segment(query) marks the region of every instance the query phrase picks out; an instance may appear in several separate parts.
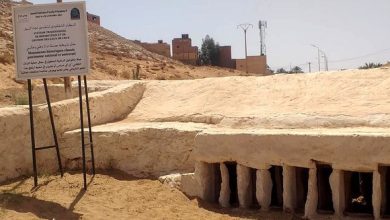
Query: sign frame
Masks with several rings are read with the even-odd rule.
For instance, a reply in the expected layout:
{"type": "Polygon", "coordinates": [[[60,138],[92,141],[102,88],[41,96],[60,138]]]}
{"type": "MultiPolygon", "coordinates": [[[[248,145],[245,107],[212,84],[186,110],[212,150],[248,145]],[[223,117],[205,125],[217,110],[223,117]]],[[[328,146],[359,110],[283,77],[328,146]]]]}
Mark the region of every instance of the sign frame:
{"type": "Polygon", "coordinates": [[[89,75],[90,71],[90,56],[89,51],[88,28],[88,23],[87,18],[86,5],[85,1],[79,1],[75,2],[55,3],[46,4],[28,5],[13,6],[12,9],[13,29],[14,35],[13,34],[14,46],[14,56],[16,68],[16,79],[19,80],[37,79],[48,78],[56,78],[73,76],[82,75],[89,75]],[[84,27],[84,33],[80,33],[84,35],[83,42],[78,42],[78,44],[84,44],[85,50],[85,69],[78,71],[60,71],[53,73],[46,72],[40,73],[21,74],[21,69],[18,60],[18,46],[17,39],[16,18],[17,10],[24,10],[30,8],[35,8],[55,7],[59,6],[60,7],[66,5],[73,5],[80,8],[80,18],[85,20],[81,22],[84,27]]]}
{"type": "MultiPolygon", "coordinates": [[[[12,8],[14,51],[16,70],[16,79],[21,80],[27,80],[29,104],[30,127],[34,183],[34,187],[38,187],[38,179],[36,159],[36,152],[42,150],[56,148],[59,170],[63,178],[63,173],[58,141],[56,132],[47,83],[47,78],[53,78],[75,76],[77,75],[78,81],[81,137],[82,159],[83,170],[84,190],[87,190],[86,171],[86,164],[85,149],[88,145],[91,151],[92,167],[92,174],[95,175],[95,168],[91,122],[89,99],[88,94],[87,79],[86,75],[90,73],[89,45],[88,30],[88,22],[85,2],[70,2],[66,3],[45,4],[33,5],[27,5],[17,6],[12,8]],[[15,11],[33,7],[59,6],[63,5],[73,5],[70,10],[70,19],[77,20],[83,18],[85,21],[78,24],[84,25],[84,36],[78,37],[83,39],[84,47],[80,50],[70,48],[77,45],[73,43],[52,45],[41,45],[33,47],[33,45],[27,48],[26,51],[28,55],[28,49],[36,49],[35,54],[54,53],[56,58],[59,52],[64,52],[64,49],[47,51],[51,48],[61,47],[65,48],[65,52],[74,51],[75,55],[79,52],[84,52],[84,56],[69,58],[71,60],[61,59],[52,60],[48,62],[49,66],[42,65],[40,68],[45,69],[50,67],[52,71],[48,71],[40,73],[38,70],[29,74],[21,75],[19,69],[18,56],[17,52],[16,29],[15,25],[16,21],[15,16],[15,11]],[[46,102],[47,102],[53,137],[55,145],[39,147],[35,147],[35,135],[33,109],[32,86],[32,79],[42,78],[45,90],[46,102]],[[83,98],[81,81],[83,75],[85,98],[89,138],[89,142],[85,144],[84,135],[84,124],[83,115],[84,111],[83,106],[83,98]],[[84,63],[62,64],[58,65],[58,63],[77,61],[81,61],[84,57],[84,63]],[[57,69],[59,67],[65,67],[62,72],[57,69]],[[80,65],[84,68],[75,68],[80,65]],[[74,69],[69,70],[69,65],[74,69]],[[54,67],[51,63],[56,63],[54,67]],[[38,49],[47,49],[40,51],[38,49]],[[70,47],[69,50],[65,47],[70,47]],[[81,70],[77,72],[74,70],[81,70]],[[80,14],[80,8],[82,12],[80,14]]],[[[72,27],[76,25],[64,24],[54,24],[54,26],[49,25],[37,27],[29,27],[28,31],[32,29],[39,31],[32,34],[35,38],[45,38],[37,41],[46,41],[46,37],[59,37],[58,34],[51,36],[51,34],[65,32],[61,37],[66,36],[66,30],[51,31],[40,31],[42,29],[72,27]],[[42,36],[35,36],[37,34],[45,34],[42,36]]],[[[28,12],[18,18],[29,20],[28,12]]],[[[58,14],[48,16],[44,15],[43,18],[60,16],[58,14]]],[[[37,64],[48,64],[40,59],[37,64]]],[[[47,11],[46,14],[53,13],[53,11],[47,11]]],[[[49,40],[59,40],[59,38],[55,38],[49,40]]],[[[54,11],[55,14],[63,11],[54,11]]],[[[32,64],[36,64],[31,62],[25,65],[32,64]]],[[[39,14],[45,14],[43,11],[39,14]]],[[[74,54],[65,54],[69,56],[74,54]]],[[[45,58],[52,56],[44,56],[45,58]]],[[[25,31],[28,29],[25,26],[25,31]]],[[[63,53],[61,57],[65,55],[63,53]]]]}

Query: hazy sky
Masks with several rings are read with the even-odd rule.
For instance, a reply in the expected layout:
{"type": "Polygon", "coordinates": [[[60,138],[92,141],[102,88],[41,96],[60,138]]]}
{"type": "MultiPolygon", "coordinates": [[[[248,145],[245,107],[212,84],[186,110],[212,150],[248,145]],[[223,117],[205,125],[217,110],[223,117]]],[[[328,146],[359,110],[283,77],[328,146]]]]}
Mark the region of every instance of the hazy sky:
{"type": "MultiPolygon", "coordinates": [[[[258,20],[265,20],[269,23],[266,32],[266,39],[268,62],[272,69],[283,67],[288,70],[291,66],[298,65],[308,72],[307,62],[312,62],[312,70],[318,70],[317,57],[317,50],[309,45],[314,43],[327,54],[329,62],[329,69],[354,68],[367,62],[379,62],[383,63],[390,60],[390,0],[384,0],[191,0],[140,0],[136,1],[130,0],[87,0],[87,11],[101,16],[101,25],[129,39],[136,39],[147,42],[155,42],[160,39],[171,44],[171,40],[175,37],[180,37],[182,33],[188,33],[193,40],[193,44],[200,47],[203,38],[208,34],[216,40],[221,45],[232,45],[232,58],[244,58],[244,35],[242,30],[237,29],[237,24],[251,22],[254,27],[248,30],[248,55],[258,55],[260,50],[258,20]]],[[[32,0],[34,4],[57,2],[54,0],[32,0]]]]}

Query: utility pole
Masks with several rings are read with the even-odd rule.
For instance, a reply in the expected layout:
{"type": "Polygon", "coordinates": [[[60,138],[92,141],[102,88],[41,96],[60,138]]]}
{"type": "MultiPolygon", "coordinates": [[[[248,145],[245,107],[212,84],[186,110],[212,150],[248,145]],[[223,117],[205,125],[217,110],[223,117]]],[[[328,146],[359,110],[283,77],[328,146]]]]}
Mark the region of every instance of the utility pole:
{"type": "MultiPolygon", "coordinates": [[[[68,99],[72,98],[72,90],[70,77],[64,77],[64,83],[65,93],[65,97],[68,99]]],[[[57,3],[62,3],[62,0],[57,0],[57,3]]]]}
{"type": "Polygon", "coordinates": [[[253,27],[253,25],[249,23],[243,23],[245,24],[241,24],[237,26],[237,28],[241,28],[244,32],[245,42],[245,55],[246,69],[246,73],[248,73],[248,68],[247,53],[247,39],[246,35],[247,31],[249,28],[249,27],[253,27]]]}
{"type": "Polygon", "coordinates": [[[325,67],[325,71],[328,71],[328,59],[325,53],[325,52],[315,45],[312,44],[310,45],[316,48],[317,48],[318,52],[318,59],[319,71],[321,71],[320,66],[320,64],[321,52],[323,55],[325,67]]]}
{"type": "Polygon", "coordinates": [[[323,55],[325,66],[325,70],[328,71],[328,59],[325,53],[323,51],[323,55]]]}
{"type": "Polygon", "coordinates": [[[311,62],[308,62],[309,68],[309,73],[311,73],[311,62]]]}
{"type": "Polygon", "coordinates": [[[317,48],[318,54],[318,65],[319,73],[321,70],[321,66],[320,68],[321,64],[320,58],[321,60],[320,52],[320,48],[313,44],[311,44],[311,46],[317,48]]]}

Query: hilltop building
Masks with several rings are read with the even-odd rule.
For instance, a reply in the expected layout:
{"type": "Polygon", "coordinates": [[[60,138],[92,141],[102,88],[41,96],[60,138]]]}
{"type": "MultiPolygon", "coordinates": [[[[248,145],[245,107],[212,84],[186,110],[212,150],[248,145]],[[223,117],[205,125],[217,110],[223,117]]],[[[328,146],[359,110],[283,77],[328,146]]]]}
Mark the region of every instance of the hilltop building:
{"type": "Polygon", "coordinates": [[[246,72],[246,60],[247,60],[248,64],[248,73],[253,73],[261,75],[267,75],[271,74],[267,70],[267,62],[266,57],[265,55],[259,56],[248,56],[247,59],[237,59],[232,59],[231,50],[231,46],[220,46],[219,49],[218,58],[218,62],[217,66],[228,68],[236,69],[241,71],[246,72]]]}
{"type": "Polygon", "coordinates": [[[100,16],[95,15],[87,12],[87,18],[88,22],[91,22],[96,24],[100,26],[100,16]]]}
{"type": "Polygon", "coordinates": [[[198,61],[198,47],[194,46],[192,46],[192,41],[188,34],[182,34],[182,38],[174,38],[172,41],[172,57],[185,63],[193,65],[196,65],[198,61]]]}
{"type": "Polygon", "coordinates": [[[143,42],[136,40],[134,42],[140,45],[146,49],[150,51],[161,55],[167,57],[171,57],[171,50],[170,45],[165,42],[162,41],[164,40],[158,40],[158,42],[156,43],[151,43],[143,42]]]}
{"type": "Polygon", "coordinates": [[[232,59],[231,52],[231,46],[221,46],[219,47],[218,56],[218,64],[217,66],[234,69],[236,68],[236,61],[232,59]]]}
{"type": "Polygon", "coordinates": [[[236,59],[236,69],[241,71],[246,72],[246,60],[247,60],[248,70],[247,72],[249,73],[253,73],[263,75],[269,75],[268,71],[267,70],[267,60],[265,55],[261,55],[263,56],[247,56],[247,58],[245,59],[236,59]]]}
{"type": "MultiPolygon", "coordinates": [[[[33,3],[26,0],[22,0],[20,3],[20,4],[25,5],[25,4],[32,5],[33,5],[33,3]]],[[[17,3],[16,1],[15,3],[17,3]]]]}

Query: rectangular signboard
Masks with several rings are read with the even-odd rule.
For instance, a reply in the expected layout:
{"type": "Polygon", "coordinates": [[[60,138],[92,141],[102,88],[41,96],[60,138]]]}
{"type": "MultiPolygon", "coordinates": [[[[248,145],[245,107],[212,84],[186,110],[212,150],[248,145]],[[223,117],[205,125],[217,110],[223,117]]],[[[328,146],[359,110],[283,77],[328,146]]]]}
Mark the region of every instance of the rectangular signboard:
{"type": "Polygon", "coordinates": [[[14,48],[17,79],[49,78],[54,77],[62,77],[76,75],[83,75],[89,73],[89,65],[87,19],[85,2],[72,2],[70,3],[59,3],[39,5],[27,5],[13,7],[14,48]]]}

